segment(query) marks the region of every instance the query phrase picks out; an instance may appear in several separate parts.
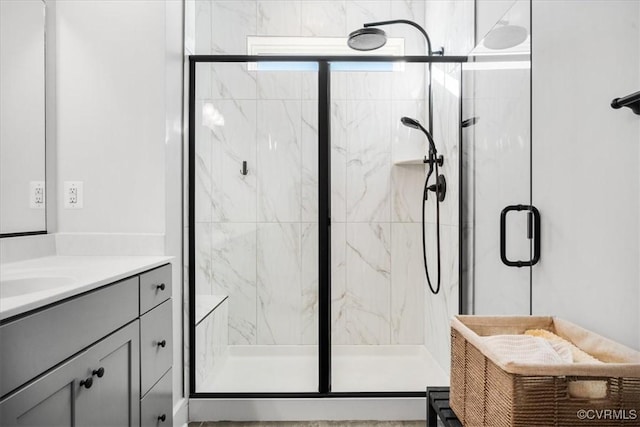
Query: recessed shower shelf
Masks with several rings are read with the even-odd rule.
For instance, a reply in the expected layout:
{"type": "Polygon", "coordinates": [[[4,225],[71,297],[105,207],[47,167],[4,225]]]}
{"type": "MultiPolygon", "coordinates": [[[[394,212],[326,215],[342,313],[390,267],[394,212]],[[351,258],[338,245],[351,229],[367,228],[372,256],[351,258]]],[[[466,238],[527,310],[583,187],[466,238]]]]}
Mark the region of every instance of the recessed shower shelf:
{"type": "Polygon", "coordinates": [[[420,165],[424,166],[425,164],[425,159],[423,158],[417,158],[413,159],[409,159],[395,160],[393,162],[394,165],[402,166],[409,165],[420,165]]]}

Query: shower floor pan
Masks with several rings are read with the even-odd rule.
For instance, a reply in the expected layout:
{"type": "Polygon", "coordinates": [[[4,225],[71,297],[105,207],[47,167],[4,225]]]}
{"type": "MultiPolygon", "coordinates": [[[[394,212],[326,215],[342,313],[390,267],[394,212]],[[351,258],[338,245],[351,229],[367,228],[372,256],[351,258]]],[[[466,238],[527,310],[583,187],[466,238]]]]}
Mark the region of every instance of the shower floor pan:
{"type": "MultiPolygon", "coordinates": [[[[449,382],[448,376],[423,345],[335,345],[332,349],[332,392],[385,392],[424,391],[427,386],[446,386],[449,382]]],[[[256,346],[229,346],[227,354],[203,384],[198,384],[198,392],[257,392],[316,392],[318,381],[317,346],[254,345],[256,346]]]]}

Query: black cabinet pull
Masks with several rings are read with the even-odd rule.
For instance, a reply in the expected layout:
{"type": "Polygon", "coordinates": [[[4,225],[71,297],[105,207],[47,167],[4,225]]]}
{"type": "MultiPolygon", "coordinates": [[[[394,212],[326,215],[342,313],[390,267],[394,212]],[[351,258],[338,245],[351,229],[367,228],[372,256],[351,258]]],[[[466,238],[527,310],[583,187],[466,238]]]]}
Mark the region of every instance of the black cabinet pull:
{"type": "Polygon", "coordinates": [[[93,379],[90,377],[88,378],[80,381],[80,385],[81,387],[85,387],[87,389],[91,388],[91,387],[93,383],[93,379]]]}
{"type": "Polygon", "coordinates": [[[162,291],[166,290],[165,289],[165,284],[163,283],[161,284],[156,286],[156,289],[162,291]]]}
{"type": "Polygon", "coordinates": [[[163,415],[158,416],[158,421],[163,422],[166,420],[166,414],[161,414],[163,415]]]}
{"type": "Polygon", "coordinates": [[[91,371],[93,376],[97,376],[98,378],[102,378],[104,374],[104,370],[105,371],[103,367],[100,367],[99,369],[91,371]]]}
{"type": "Polygon", "coordinates": [[[157,342],[157,346],[159,347],[163,347],[163,349],[166,345],[166,340],[162,340],[162,341],[157,342]]]}

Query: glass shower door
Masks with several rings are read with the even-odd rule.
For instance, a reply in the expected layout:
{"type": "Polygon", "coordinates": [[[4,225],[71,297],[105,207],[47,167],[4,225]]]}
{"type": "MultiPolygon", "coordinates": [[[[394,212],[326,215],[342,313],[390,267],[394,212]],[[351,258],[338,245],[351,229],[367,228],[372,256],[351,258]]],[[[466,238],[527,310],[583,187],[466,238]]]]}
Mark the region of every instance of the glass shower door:
{"type": "Polygon", "coordinates": [[[299,392],[316,392],[318,387],[318,305],[317,120],[317,72],[299,64],[237,63],[196,63],[195,148],[195,266],[195,333],[196,391],[224,393],[299,392]]]}
{"type": "Polygon", "coordinates": [[[529,37],[530,21],[529,1],[518,1],[485,37],[471,54],[468,63],[463,65],[463,192],[463,267],[462,276],[466,311],[471,314],[510,315],[528,315],[531,311],[531,260],[534,255],[535,235],[540,230],[535,225],[535,216],[529,213],[531,202],[531,67],[529,37]]]}

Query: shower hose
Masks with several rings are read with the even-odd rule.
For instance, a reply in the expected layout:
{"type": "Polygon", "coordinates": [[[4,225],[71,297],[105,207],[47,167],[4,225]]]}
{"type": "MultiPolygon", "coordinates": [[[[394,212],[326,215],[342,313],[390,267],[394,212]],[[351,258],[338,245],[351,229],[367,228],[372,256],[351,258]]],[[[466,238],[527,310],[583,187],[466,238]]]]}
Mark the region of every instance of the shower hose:
{"type": "Polygon", "coordinates": [[[441,281],[441,264],[440,241],[440,203],[438,177],[439,177],[439,168],[437,159],[437,155],[430,151],[429,155],[430,161],[430,166],[424,184],[422,206],[422,243],[424,267],[427,281],[430,291],[435,295],[439,293],[441,281]],[[429,274],[427,259],[425,224],[425,212],[428,193],[429,189],[428,182],[434,171],[434,165],[435,163],[436,181],[435,187],[436,210],[436,234],[437,256],[437,280],[435,290],[432,284],[429,274]]]}

